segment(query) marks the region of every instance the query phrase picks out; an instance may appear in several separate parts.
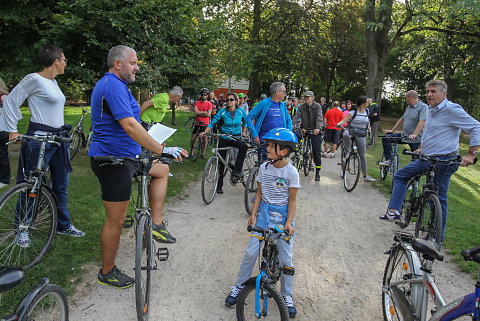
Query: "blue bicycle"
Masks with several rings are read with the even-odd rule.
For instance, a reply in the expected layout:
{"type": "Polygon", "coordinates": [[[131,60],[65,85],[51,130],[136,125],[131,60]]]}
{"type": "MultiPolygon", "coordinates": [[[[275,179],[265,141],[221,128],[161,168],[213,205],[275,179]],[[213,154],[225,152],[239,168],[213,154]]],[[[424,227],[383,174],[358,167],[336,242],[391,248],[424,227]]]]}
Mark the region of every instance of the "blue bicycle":
{"type": "Polygon", "coordinates": [[[390,172],[392,179],[392,189],[393,187],[393,178],[395,174],[400,168],[400,160],[397,145],[403,141],[401,140],[408,139],[408,136],[404,136],[394,137],[391,135],[387,135],[383,136],[377,136],[383,138],[389,138],[391,142],[393,148],[392,159],[389,163],[389,165],[383,165],[387,161],[383,153],[381,161],[377,161],[377,165],[379,165],[380,169],[380,173],[382,180],[385,180],[390,172]]]}
{"type": "MultiPolygon", "coordinates": [[[[480,320],[480,308],[478,302],[480,302],[480,267],[478,280],[475,287],[475,292],[456,299],[450,303],[446,303],[435,283],[432,273],[433,260],[443,261],[443,257],[437,244],[429,240],[415,238],[410,234],[397,232],[394,238],[395,242],[389,251],[389,255],[384,274],[382,290],[382,303],[384,319],[388,321],[397,320],[411,320],[426,321],[429,312],[431,311],[431,316],[428,320],[432,321],[443,320],[441,321],[461,319],[465,321],[465,317],[469,317],[473,320],[480,320]],[[432,299],[435,307],[429,307],[429,295],[432,299]]],[[[480,246],[467,250],[463,250],[461,253],[465,261],[473,261],[480,264],[480,246]]]]}
{"type": "Polygon", "coordinates": [[[294,275],[294,268],[286,266],[282,268],[279,263],[277,241],[283,238],[287,243],[290,238],[287,231],[283,231],[283,226],[277,226],[274,228],[264,229],[257,227],[248,226],[247,231],[260,233],[261,235],[251,234],[261,242],[264,242],[260,264],[260,273],[246,281],[244,287],[238,296],[236,308],[237,320],[241,321],[266,318],[285,321],[289,319],[289,313],[285,301],[280,293],[275,286],[280,277],[281,273],[289,275],[294,275]]]}

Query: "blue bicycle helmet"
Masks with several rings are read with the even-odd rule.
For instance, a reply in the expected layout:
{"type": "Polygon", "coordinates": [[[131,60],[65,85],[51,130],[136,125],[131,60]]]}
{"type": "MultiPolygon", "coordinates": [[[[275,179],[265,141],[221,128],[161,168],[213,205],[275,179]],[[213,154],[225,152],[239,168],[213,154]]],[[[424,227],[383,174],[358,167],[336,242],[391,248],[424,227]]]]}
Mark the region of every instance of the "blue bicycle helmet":
{"type": "Polygon", "coordinates": [[[286,128],[275,128],[271,130],[262,138],[263,141],[275,143],[282,145],[286,145],[292,147],[290,148],[295,149],[298,142],[297,136],[293,133],[293,131],[286,128]]]}

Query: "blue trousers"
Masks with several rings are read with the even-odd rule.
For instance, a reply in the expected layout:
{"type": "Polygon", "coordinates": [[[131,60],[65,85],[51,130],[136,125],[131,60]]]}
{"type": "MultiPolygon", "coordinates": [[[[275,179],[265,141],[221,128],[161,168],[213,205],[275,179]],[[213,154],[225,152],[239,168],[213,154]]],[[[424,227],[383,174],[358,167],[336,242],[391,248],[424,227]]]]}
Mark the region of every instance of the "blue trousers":
{"type": "MultiPolygon", "coordinates": [[[[418,159],[416,160],[397,171],[394,177],[393,189],[388,207],[388,208],[400,211],[406,194],[408,181],[415,176],[428,171],[430,163],[418,159]]],[[[445,234],[445,229],[447,220],[448,208],[447,195],[451,176],[458,170],[459,164],[449,165],[439,163],[436,164],[435,179],[435,183],[439,186],[438,196],[441,204],[443,225],[442,228],[442,237],[441,241],[443,241],[445,234]]],[[[437,159],[449,159],[453,156],[438,156],[437,159]]]]}
{"type": "MultiPolygon", "coordinates": [[[[71,223],[69,210],[68,209],[68,197],[67,190],[69,182],[69,174],[65,166],[61,150],[58,146],[46,143],[45,162],[50,171],[53,191],[58,201],[58,217],[57,230],[64,230],[68,229],[71,223]]],[[[40,142],[29,140],[23,144],[25,144],[18,167],[19,174],[22,170],[26,177],[30,175],[30,171],[36,168],[38,157],[40,150],[40,142]]],[[[21,176],[17,174],[17,183],[21,176]]]]}

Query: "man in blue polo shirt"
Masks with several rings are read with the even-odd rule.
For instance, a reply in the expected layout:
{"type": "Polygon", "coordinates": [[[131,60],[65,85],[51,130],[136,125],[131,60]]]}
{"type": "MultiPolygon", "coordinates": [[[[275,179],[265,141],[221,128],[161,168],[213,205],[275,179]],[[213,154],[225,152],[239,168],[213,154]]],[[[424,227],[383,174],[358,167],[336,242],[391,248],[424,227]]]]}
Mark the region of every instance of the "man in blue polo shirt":
{"type": "MultiPolygon", "coordinates": [[[[91,166],[101,185],[102,198],[106,213],[106,219],[101,233],[102,267],[98,273],[97,282],[119,288],[126,288],[133,285],[135,280],[116,268],[115,261],[120,239],[120,235],[127,212],[131,192],[132,176],[138,169],[138,163],[127,161],[121,165],[115,166],[102,166],[102,162],[96,161],[93,156],[105,156],[134,157],[141,153],[141,146],[159,155],[165,149],[149,135],[140,123],[140,107],[126,85],[135,81],[135,74],[139,70],[136,52],[131,48],[120,45],[112,48],[108,54],[107,63],[109,70],[97,83],[92,94],[92,106],[91,110],[93,131],[94,132],[88,155],[91,156],[91,166]]],[[[163,204],[167,188],[169,170],[168,165],[159,163],[152,163],[148,173],[152,177],[149,192],[149,199],[152,212],[153,230],[153,236],[156,241],[172,243],[176,241],[165,228],[162,218],[163,204]]]]}
{"type": "MultiPolygon", "coordinates": [[[[261,101],[247,114],[246,122],[255,120],[254,130],[251,133],[253,139],[257,144],[261,144],[261,138],[273,128],[286,128],[292,130],[292,122],[285,104],[283,101],[286,95],[286,88],[284,84],[280,82],[273,82],[270,87],[270,98],[266,98],[261,101]]],[[[263,152],[264,156],[266,160],[266,148],[263,152]]]]}
{"type": "MultiPolygon", "coordinates": [[[[470,147],[466,155],[462,157],[461,166],[468,166],[474,163],[480,144],[480,123],[463,110],[462,106],[447,100],[447,84],[441,80],[433,80],[426,83],[426,95],[429,105],[426,116],[426,120],[420,146],[418,151],[428,156],[444,160],[456,157],[459,151],[459,137],[462,130],[470,135],[470,147]]],[[[407,189],[407,183],[411,178],[428,170],[430,164],[426,161],[418,159],[401,169],[395,174],[393,190],[387,211],[380,219],[387,221],[400,222],[402,217],[400,213],[407,189]]],[[[448,211],[447,196],[451,175],[458,169],[458,165],[447,165],[437,162],[435,180],[439,188],[438,195],[441,204],[443,225],[442,230],[442,243],[444,238],[448,211]]]]}

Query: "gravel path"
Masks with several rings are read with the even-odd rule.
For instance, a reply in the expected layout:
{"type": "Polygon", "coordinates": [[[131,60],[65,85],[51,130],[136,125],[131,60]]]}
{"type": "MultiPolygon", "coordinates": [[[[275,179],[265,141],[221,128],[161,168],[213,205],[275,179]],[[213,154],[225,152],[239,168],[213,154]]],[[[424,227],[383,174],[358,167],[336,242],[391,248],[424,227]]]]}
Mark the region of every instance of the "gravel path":
{"type": "MultiPolygon", "coordinates": [[[[352,194],[345,191],[340,177],[336,159],[325,159],[320,183],[314,181],[312,173],[309,177],[301,176],[302,189],[298,193],[296,217],[296,236],[294,250],[295,277],[294,298],[298,311],[297,320],[382,320],[381,295],[381,284],[387,256],[383,253],[392,245],[395,225],[380,222],[377,217],[386,209],[387,199],[369,184],[361,181],[352,194]]],[[[176,244],[169,245],[170,257],[167,262],[159,262],[159,269],[153,273],[151,315],[151,320],[235,320],[235,309],[226,308],[223,303],[236,276],[248,239],[246,228],[247,218],[243,203],[243,186],[231,187],[226,180],[223,195],[217,195],[213,203],[207,206],[202,202],[199,183],[192,184],[182,196],[167,205],[165,217],[169,222],[169,229],[178,240],[176,244]]],[[[71,309],[71,320],[136,320],[134,288],[120,290],[98,285],[95,281],[99,266],[91,266],[84,283],[74,297],[69,298],[71,309]]],[[[443,292],[445,300],[449,301],[463,293],[473,292],[474,282],[471,277],[461,273],[447,258],[447,262],[434,263],[437,284],[443,292]]],[[[127,229],[122,237],[121,248],[117,258],[117,265],[133,276],[134,254],[133,229],[127,229]]]]}

